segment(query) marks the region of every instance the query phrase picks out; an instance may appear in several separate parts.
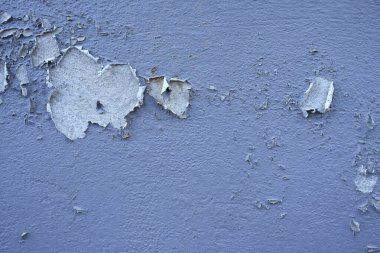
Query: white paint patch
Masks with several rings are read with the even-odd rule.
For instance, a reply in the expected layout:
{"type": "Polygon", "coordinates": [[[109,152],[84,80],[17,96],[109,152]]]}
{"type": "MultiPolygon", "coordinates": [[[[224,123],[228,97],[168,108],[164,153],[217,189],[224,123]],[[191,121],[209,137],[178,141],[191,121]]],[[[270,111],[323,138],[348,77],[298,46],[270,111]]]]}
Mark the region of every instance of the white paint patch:
{"type": "Polygon", "coordinates": [[[28,91],[26,87],[23,86],[29,83],[28,73],[27,69],[25,65],[20,65],[16,70],[16,77],[19,81],[19,83],[21,91],[22,96],[26,97],[28,93],[28,91]]]}
{"type": "Polygon", "coordinates": [[[20,85],[24,85],[29,83],[28,73],[27,69],[25,65],[21,65],[17,68],[16,73],[16,77],[19,81],[20,85]]]}
{"type": "Polygon", "coordinates": [[[143,103],[143,97],[145,86],[140,86],[139,81],[133,68],[128,64],[114,64],[103,67],[97,60],[86,51],[76,47],[71,47],[65,51],[63,56],[54,68],[48,70],[48,81],[50,86],[54,88],[47,105],[47,109],[51,116],[57,129],[70,139],[84,138],[89,122],[105,127],[110,124],[115,128],[120,129],[125,128],[127,124],[125,117],[132,111],[143,103]]]}
{"type": "Polygon", "coordinates": [[[309,88],[305,93],[304,97],[300,104],[300,108],[305,118],[311,113],[324,113],[330,109],[331,104],[334,91],[333,81],[329,81],[320,77],[316,77],[310,84],[309,88]]]}
{"type": "Polygon", "coordinates": [[[369,173],[367,169],[362,165],[358,167],[357,175],[355,181],[356,189],[361,192],[364,193],[371,193],[373,190],[378,180],[378,177],[375,175],[371,173],[369,173]]]}
{"type": "Polygon", "coordinates": [[[45,63],[53,61],[60,55],[60,51],[57,42],[55,38],[55,35],[61,31],[57,29],[54,31],[50,32],[46,32],[36,37],[35,42],[35,46],[32,51],[31,56],[33,66],[36,67],[43,65],[45,63]]]}
{"type": "Polygon", "coordinates": [[[4,92],[6,89],[8,85],[8,74],[7,63],[4,61],[0,59],[0,93],[4,92]]]}
{"type": "Polygon", "coordinates": [[[187,109],[190,104],[190,98],[191,84],[186,80],[175,79],[173,78],[168,81],[164,76],[160,76],[158,77],[154,77],[147,80],[148,86],[148,94],[154,98],[158,104],[162,105],[164,109],[169,110],[180,118],[187,118],[187,109]]]}

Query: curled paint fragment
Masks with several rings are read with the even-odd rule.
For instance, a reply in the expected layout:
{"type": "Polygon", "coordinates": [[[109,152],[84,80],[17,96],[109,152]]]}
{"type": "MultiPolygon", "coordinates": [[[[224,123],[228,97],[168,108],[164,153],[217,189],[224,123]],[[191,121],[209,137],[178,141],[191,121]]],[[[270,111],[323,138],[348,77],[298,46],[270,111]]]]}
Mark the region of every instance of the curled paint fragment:
{"type": "Polygon", "coordinates": [[[53,61],[60,55],[60,51],[57,42],[55,38],[55,35],[61,31],[57,28],[56,30],[49,32],[42,33],[42,34],[36,37],[35,41],[35,45],[33,49],[32,50],[31,57],[33,66],[36,67],[43,65],[45,63],[53,61]]]}
{"type": "Polygon", "coordinates": [[[371,193],[373,190],[379,178],[366,168],[362,165],[360,166],[359,166],[355,180],[356,189],[361,192],[364,193],[371,193]]]}
{"type": "Polygon", "coordinates": [[[49,86],[54,88],[54,89],[48,100],[47,108],[57,129],[70,139],[84,138],[89,122],[105,127],[109,124],[118,129],[123,129],[127,126],[126,116],[137,107],[142,106],[145,87],[140,85],[134,69],[128,64],[113,64],[103,67],[89,52],[76,47],[70,47],[65,51],[63,56],[54,68],[48,70],[48,77],[49,86]]]}
{"type": "Polygon", "coordinates": [[[311,113],[324,113],[330,109],[331,104],[334,91],[333,81],[330,81],[320,77],[316,77],[311,83],[304,96],[300,104],[300,108],[305,118],[311,113]]]}
{"type": "Polygon", "coordinates": [[[4,61],[0,59],[0,93],[4,92],[6,89],[8,85],[8,72],[7,63],[4,61]]]}
{"type": "Polygon", "coordinates": [[[160,104],[165,109],[170,111],[182,119],[187,118],[187,109],[190,104],[190,100],[191,84],[187,80],[183,80],[172,78],[168,81],[163,75],[158,77],[154,77],[147,80],[148,86],[148,94],[154,98],[158,104],[160,104]]]}

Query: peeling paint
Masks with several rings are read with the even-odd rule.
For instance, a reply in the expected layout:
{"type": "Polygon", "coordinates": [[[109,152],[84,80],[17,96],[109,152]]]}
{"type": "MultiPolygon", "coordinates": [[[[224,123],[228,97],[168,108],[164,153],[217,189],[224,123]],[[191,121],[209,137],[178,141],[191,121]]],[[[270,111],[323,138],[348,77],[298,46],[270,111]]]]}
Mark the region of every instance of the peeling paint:
{"type": "Polygon", "coordinates": [[[7,63],[4,61],[0,59],[0,93],[4,92],[6,89],[8,85],[8,72],[7,63]]]}
{"type": "Polygon", "coordinates": [[[16,73],[16,77],[19,81],[20,85],[24,85],[29,83],[28,73],[27,69],[25,65],[21,65],[17,68],[16,73]]]}
{"type": "Polygon", "coordinates": [[[143,94],[146,86],[140,86],[134,69],[128,64],[113,64],[102,67],[93,56],[91,56],[88,52],[76,47],[72,47],[66,50],[56,67],[48,70],[48,82],[54,89],[48,101],[47,109],[51,116],[57,129],[70,139],[84,138],[89,122],[105,127],[110,123],[114,128],[121,129],[127,126],[127,122],[125,116],[143,103],[143,94]],[[100,104],[102,108],[102,113],[98,113],[100,104]]]}
{"type": "Polygon", "coordinates": [[[376,197],[377,196],[372,196],[371,203],[373,207],[374,207],[376,211],[380,213],[380,198],[376,197]]]}
{"type": "Polygon", "coordinates": [[[355,181],[356,189],[361,192],[364,193],[371,193],[373,190],[377,182],[378,178],[377,176],[372,174],[366,167],[365,169],[364,165],[360,165],[358,169],[357,170],[357,175],[355,181]]]}
{"type": "Polygon", "coordinates": [[[352,220],[351,218],[350,227],[353,232],[355,236],[357,234],[361,231],[360,228],[360,223],[353,218],[352,220]]]}
{"type": "Polygon", "coordinates": [[[29,51],[28,45],[26,44],[22,44],[20,47],[18,52],[19,56],[19,57],[24,58],[28,55],[29,51]]]}
{"type": "Polygon", "coordinates": [[[43,65],[43,64],[48,62],[53,61],[60,55],[60,51],[57,42],[54,36],[62,30],[57,29],[55,30],[51,32],[46,32],[36,37],[35,41],[35,45],[32,51],[31,56],[33,66],[36,67],[43,65]]]}
{"type": "Polygon", "coordinates": [[[16,73],[16,78],[18,79],[21,91],[21,94],[25,97],[26,97],[28,92],[27,93],[27,88],[23,86],[29,83],[29,81],[27,69],[25,65],[21,65],[17,68],[16,73]]]}
{"type": "Polygon", "coordinates": [[[281,199],[271,198],[269,199],[267,199],[267,203],[273,205],[281,204],[282,202],[282,200],[281,199]]]}
{"type": "Polygon", "coordinates": [[[380,248],[378,246],[374,245],[368,245],[366,246],[367,252],[368,253],[372,253],[380,251],[380,248]]]}
{"type": "Polygon", "coordinates": [[[302,101],[300,103],[300,108],[304,116],[304,117],[308,117],[310,113],[324,113],[330,109],[331,104],[334,90],[333,81],[329,81],[320,77],[316,77],[311,83],[304,96],[302,101]]]}
{"type": "Polygon", "coordinates": [[[367,126],[369,130],[373,130],[375,127],[375,122],[371,114],[368,114],[367,119],[367,126]]]}
{"type": "Polygon", "coordinates": [[[14,36],[14,34],[19,30],[16,28],[10,28],[6,29],[0,30],[0,37],[4,39],[9,37],[14,36]]]}
{"type": "Polygon", "coordinates": [[[76,214],[82,214],[87,211],[83,208],[79,206],[73,206],[73,210],[74,210],[76,214]]]}
{"type": "Polygon", "coordinates": [[[170,111],[182,119],[187,118],[187,110],[190,103],[190,98],[191,84],[186,80],[182,80],[173,78],[168,81],[163,75],[158,77],[154,77],[147,80],[148,86],[148,94],[154,98],[158,104],[162,105],[164,109],[166,109],[170,111]]]}
{"type": "Polygon", "coordinates": [[[22,241],[23,240],[27,239],[27,238],[29,234],[27,231],[23,231],[20,236],[21,236],[22,241]]]}
{"type": "Polygon", "coordinates": [[[0,24],[6,23],[8,21],[13,17],[8,13],[3,11],[1,11],[0,14],[0,24]]]}

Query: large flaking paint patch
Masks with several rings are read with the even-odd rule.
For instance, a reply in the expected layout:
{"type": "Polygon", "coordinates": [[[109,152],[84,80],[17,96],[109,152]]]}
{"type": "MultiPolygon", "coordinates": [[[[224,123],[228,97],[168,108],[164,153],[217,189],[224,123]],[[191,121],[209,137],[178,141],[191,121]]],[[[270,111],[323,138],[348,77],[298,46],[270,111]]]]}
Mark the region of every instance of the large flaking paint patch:
{"type": "Polygon", "coordinates": [[[72,140],[85,137],[85,133],[89,123],[95,123],[105,128],[110,123],[114,128],[123,129],[127,124],[126,115],[142,104],[145,87],[140,85],[134,69],[128,64],[114,64],[103,67],[95,58],[91,56],[88,52],[75,47],[71,47],[66,51],[56,67],[49,70],[48,75],[48,82],[54,89],[48,101],[47,108],[57,129],[67,137],[72,140]]]}

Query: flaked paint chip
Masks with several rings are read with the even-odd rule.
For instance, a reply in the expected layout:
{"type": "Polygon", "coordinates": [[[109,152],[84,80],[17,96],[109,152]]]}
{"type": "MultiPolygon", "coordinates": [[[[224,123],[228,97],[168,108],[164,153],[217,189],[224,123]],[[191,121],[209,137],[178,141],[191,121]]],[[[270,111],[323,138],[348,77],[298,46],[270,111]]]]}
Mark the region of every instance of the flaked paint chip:
{"type": "Polygon", "coordinates": [[[13,17],[8,13],[4,11],[1,11],[0,14],[0,24],[6,23],[8,21],[13,17]]]}
{"type": "Polygon", "coordinates": [[[22,44],[19,49],[18,53],[21,58],[27,57],[25,56],[29,53],[29,49],[27,44],[22,44]]]}
{"type": "Polygon", "coordinates": [[[83,208],[79,206],[73,206],[73,210],[74,210],[76,214],[81,214],[87,211],[83,208]]]}
{"type": "Polygon", "coordinates": [[[6,29],[0,30],[0,37],[4,39],[15,35],[15,33],[19,30],[16,28],[10,28],[6,29]]]}
{"type": "Polygon", "coordinates": [[[367,119],[367,126],[369,130],[373,130],[375,127],[375,122],[371,114],[368,114],[367,119]]]}
{"type": "Polygon", "coordinates": [[[374,207],[376,211],[380,213],[380,198],[376,197],[377,196],[372,196],[371,203],[373,207],[374,207]]]}
{"type": "Polygon", "coordinates": [[[300,108],[304,116],[304,117],[308,117],[310,113],[324,113],[330,109],[331,104],[334,91],[333,81],[330,81],[320,77],[316,77],[311,83],[304,96],[300,104],[300,108]]]}
{"type": "Polygon", "coordinates": [[[76,47],[70,47],[65,51],[63,56],[54,68],[48,70],[48,77],[49,86],[53,87],[54,89],[48,100],[47,109],[57,129],[70,139],[84,138],[89,122],[105,127],[109,124],[118,129],[122,129],[126,127],[127,123],[126,116],[137,107],[142,106],[145,87],[140,85],[134,69],[128,64],[112,64],[104,67],[91,55],[86,51],[76,47]],[[100,104],[102,113],[98,113],[100,104]]]}
{"type": "Polygon", "coordinates": [[[21,236],[22,241],[23,240],[27,239],[27,238],[29,234],[27,231],[23,231],[20,236],[21,236]]]}
{"type": "Polygon", "coordinates": [[[29,83],[28,73],[27,69],[25,65],[20,65],[16,70],[16,77],[19,81],[20,85],[24,85],[29,83]]]}
{"type": "Polygon", "coordinates": [[[282,202],[282,200],[281,199],[273,198],[269,198],[271,199],[267,199],[267,203],[273,205],[281,204],[282,202]]]}
{"type": "Polygon", "coordinates": [[[361,192],[364,193],[371,193],[373,190],[378,180],[378,177],[372,173],[366,168],[362,165],[360,166],[359,166],[355,180],[356,189],[361,192]]]}
{"type": "Polygon", "coordinates": [[[350,227],[354,234],[355,235],[359,233],[360,231],[360,223],[353,218],[354,219],[351,219],[350,223],[350,227]]]}
{"type": "Polygon", "coordinates": [[[380,248],[378,246],[374,245],[370,245],[372,244],[366,246],[367,250],[367,253],[372,253],[380,251],[380,248]]]}
{"type": "Polygon", "coordinates": [[[37,67],[49,62],[53,61],[60,55],[60,51],[57,42],[55,38],[55,35],[61,31],[57,29],[55,30],[50,32],[46,32],[36,37],[35,41],[35,45],[32,51],[31,55],[32,63],[34,67],[37,67]]]}
{"type": "Polygon", "coordinates": [[[22,96],[26,97],[28,93],[28,89],[24,86],[29,83],[29,81],[27,69],[25,65],[20,65],[16,70],[16,78],[18,79],[21,91],[22,96]]]}
{"type": "Polygon", "coordinates": [[[183,80],[172,78],[168,81],[163,75],[158,77],[153,77],[147,80],[148,86],[148,94],[154,98],[158,104],[160,104],[165,109],[170,111],[182,119],[187,118],[187,109],[190,104],[190,100],[191,84],[187,80],[183,80]]]}
{"type": "Polygon", "coordinates": [[[0,93],[4,92],[6,89],[8,85],[8,72],[7,63],[4,61],[0,59],[0,93]]]}

